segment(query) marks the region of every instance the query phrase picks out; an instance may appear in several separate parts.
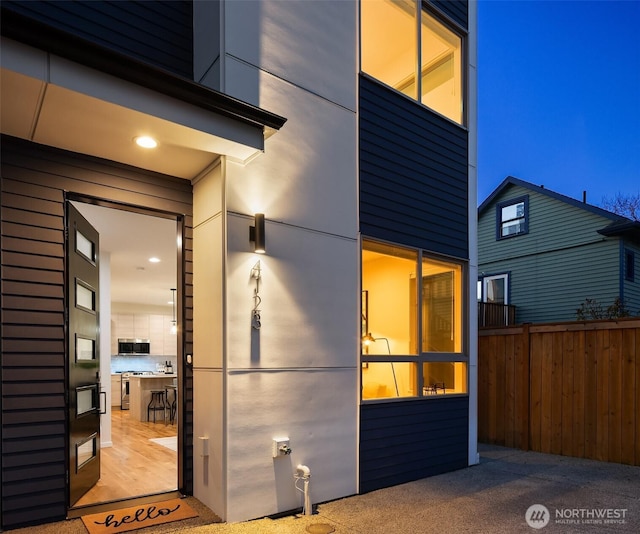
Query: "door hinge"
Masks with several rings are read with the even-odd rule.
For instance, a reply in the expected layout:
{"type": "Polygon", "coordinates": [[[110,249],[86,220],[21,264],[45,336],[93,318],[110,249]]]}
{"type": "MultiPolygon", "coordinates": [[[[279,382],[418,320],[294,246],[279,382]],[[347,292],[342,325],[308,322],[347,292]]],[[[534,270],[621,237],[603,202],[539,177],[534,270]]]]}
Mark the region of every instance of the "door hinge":
{"type": "Polygon", "coordinates": [[[66,484],[68,485],[70,481],[69,472],[68,468],[66,471],[66,484]]]}

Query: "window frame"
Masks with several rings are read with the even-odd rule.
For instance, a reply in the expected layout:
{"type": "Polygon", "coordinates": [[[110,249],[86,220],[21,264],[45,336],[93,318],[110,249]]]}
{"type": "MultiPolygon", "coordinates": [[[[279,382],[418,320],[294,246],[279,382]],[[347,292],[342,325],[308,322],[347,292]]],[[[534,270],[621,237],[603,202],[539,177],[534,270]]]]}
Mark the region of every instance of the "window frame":
{"type": "MultiPolygon", "coordinates": [[[[519,197],[514,198],[503,201],[496,204],[496,240],[500,241],[528,234],[529,232],[529,195],[524,195],[519,197]],[[524,204],[524,214],[522,218],[524,219],[523,230],[519,232],[502,236],[502,226],[504,222],[502,218],[502,210],[507,207],[516,205],[522,203],[524,204]]],[[[515,220],[519,218],[507,219],[507,221],[515,220]]]]}
{"type": "Polygon", "coordinates": [[[504,300],[503,305],[507,305],[510,304],[510,272],[501,272],[499,273],[479,276],[478,281],[481,285],[481,297],[478,302],[487,302],[487,283],[492,280],[500,279],[504,279],[504,300]]]}
{"type": "Polygon", "coordinates": [[[413,76],[416,86],[415,97],[406,94],[402,90],[391,85],[385,81],[362,69],[362,12],[361,14],[363,0],[360,0],[359,8],[359,72],[373,80],[384,85],[403,97],[424,107],[456,125],[466,128],[468,124],[468,98],[469,94],[468,81],[468,60],[469,56],[468,47],[468,32],[465,28],[442,12],[435,6],[423,0],[413,0],[416,8],[415,17],[416,26],[417,48],[415,52],[415,62],[413,76]],[[460,38],[460,94],[462,107],[459,121],[448,116],[424,103],[422,95],[422,83],[424,67],[422,63],[422,14],[428,15],[437,23],[460,38]]]}
{"type": "Polygon", "coordinates": [[[421,280],[423,276],[422,268],[424,259],[432,259],[436,261],[456,264],[460,267],[461,293],[461,348],[460,352],[431,352],[422,350],[422,341],[423,309],[421,285],[416,283],[417,310],[413,334],[416,338],[413,342],[418,349],[416,354],[369,354],[365,352],[363,340],[367,332],[361,332],[364,325],[361,320],[360,367],[360,381],[362,385],[362,369],[367,367],[369,363],[415,363],[417,379],[417,395],[413,396],[387,397],[364,399],[362,386],[359,393],[361,403],[398,402],[469,395],[469,297],[470,293],[468,280],[469,270],[469,260],[444,255],[414,247],[368,237],[363,235],[360,240],[361,275],[360,286],[360,309],[363,309],[363,298],[364,292],[362,276],[362,256],[366,243],[398,248],[416,253],[416,278],[421,280]],[[426,394],[425,389],[423,363],[464,363],[466,367],[466,391],[462,393],[450,393],[442,395],[426,394]]]}
{"type": "Polygon", "coordinates": [[[630,282],[635,282],[635,251],[624,247],[624,277],[625,281],[630,282]]]}

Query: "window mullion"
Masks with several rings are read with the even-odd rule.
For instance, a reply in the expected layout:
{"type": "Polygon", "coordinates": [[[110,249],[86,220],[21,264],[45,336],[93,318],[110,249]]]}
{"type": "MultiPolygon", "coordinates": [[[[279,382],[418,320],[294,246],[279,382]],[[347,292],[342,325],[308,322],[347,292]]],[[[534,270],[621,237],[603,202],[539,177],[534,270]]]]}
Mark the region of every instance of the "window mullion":
{"type": "Polygon", "coordinates": [[[416,315],[418,322],[417,328],[416,329],[418,337],[417,344],[418,364],[417,366],[418,370],[417,374],[418,378],[418,392],[422,392],[424,384],[423,368],[422,361],[424,353],[423,348],[423,304],[422,300],[423,296],[422,285],[422,276],[423,253],[421,249],[418,253],[417,280],[416,287],[417,293],[417,311],[416,315]]]}
{"type": "Polygon", "coordinates": [[[416,57],[417,61],[416,68],[416,92],[417,90],[416,98],[418,102],[422,102],[422,42],[421,38],[422,22],[422,4],[421,0],[416,0],[416,16],[417,46],[416,57]]]}

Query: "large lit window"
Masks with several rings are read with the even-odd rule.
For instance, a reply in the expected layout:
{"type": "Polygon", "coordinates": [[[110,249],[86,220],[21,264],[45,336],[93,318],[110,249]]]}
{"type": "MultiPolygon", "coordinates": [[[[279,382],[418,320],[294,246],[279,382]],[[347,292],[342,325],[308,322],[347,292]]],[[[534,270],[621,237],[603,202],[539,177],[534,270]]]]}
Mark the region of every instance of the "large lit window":
{"type": "Polygon", "coordinates": [[[467,359],[463,352],[463,264],[434,258],[420,251],[366,240],[363,244],[362,261],[362,399],[429,396],[467,392],[467,359]]]}
{"type": "Polygon", "coordinates": [[[361,4],[361,70],[460,124],[463,122],[463,87],[462,60],[463,38],[448,28],[427,11],[422,10],[421,3],[414,0],[363,0],[361,4]]]}

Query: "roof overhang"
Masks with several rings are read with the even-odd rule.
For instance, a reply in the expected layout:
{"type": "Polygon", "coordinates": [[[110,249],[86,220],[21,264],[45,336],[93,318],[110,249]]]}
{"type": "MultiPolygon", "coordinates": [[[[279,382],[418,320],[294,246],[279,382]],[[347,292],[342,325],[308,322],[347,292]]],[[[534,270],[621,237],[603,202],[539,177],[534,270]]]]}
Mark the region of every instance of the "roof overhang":
{"type": "Polygon", "coordinates": [[[607,237],[620,237],[635,242],[640,243],[640,221],[625,220],[623,221],[615,222],[599,230],[598,233],[607,237]]]}
{"type": "Polygon", "coordinates": [[[0,83],[0,123],[2,133],[67,150],[87,154],[186,179],[193,179],[221,155],[243,162],[264,150],[265,137],[282,126],[286,119],[152,66],[3,10],[0,83]],[[132,140],[139,135],[150,135],[157,139],[159,146],[154,150],[141,149],[132,140]]]}

